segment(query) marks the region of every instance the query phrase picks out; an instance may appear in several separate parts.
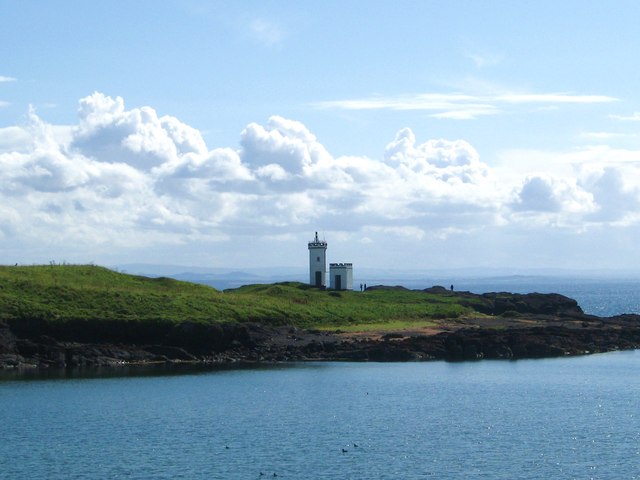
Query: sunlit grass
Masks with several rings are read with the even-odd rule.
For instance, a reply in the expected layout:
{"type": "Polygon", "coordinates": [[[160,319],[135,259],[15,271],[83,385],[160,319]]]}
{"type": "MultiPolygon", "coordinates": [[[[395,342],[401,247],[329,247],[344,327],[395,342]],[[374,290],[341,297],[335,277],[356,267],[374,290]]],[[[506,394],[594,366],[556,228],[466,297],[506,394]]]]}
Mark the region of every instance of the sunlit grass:
{"type": "Polygon", "coordinates": [[[400,320],[390,320],[385,322],[373,323],[342,324],[338,327],[330,326],[322,326],[318,327],[318,330],[327,331],[339,331],[349,333],[385,332],[395,331],[399,331],[432,327],[438,326],[438,323],[432,321],[418,320],[414,321],[400,320]]]}
{"type": "Polygon", "coordinates": [[[0,267],[0,320],[36,319],[47,322],[89,321],[128,322],[165,322],[177,323],[186,321],[210,323],[235,322],[255,322],[270,325],[293,325],[301,327],[352,330],[375,328],[390,329],[412,328],[419,324],[427,326],[435,319],[456,319],[474,311],[453,296],[402,290],[378,290],[365,292],[320,290],[295,282],[261,285],[252,285],[222,292],[207,286],[164,278],[152,278],[124,274],[93,265],[47,265],[39,266],[0,267]]]}

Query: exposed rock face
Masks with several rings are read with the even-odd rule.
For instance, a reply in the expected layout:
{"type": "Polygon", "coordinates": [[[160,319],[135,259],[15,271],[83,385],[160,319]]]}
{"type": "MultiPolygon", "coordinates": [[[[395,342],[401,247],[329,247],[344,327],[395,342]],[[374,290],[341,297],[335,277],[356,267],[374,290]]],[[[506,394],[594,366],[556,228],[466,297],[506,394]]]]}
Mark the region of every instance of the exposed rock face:
{"type": "MultiPolygon", "coordinates": [[[[293,327],[270,327],[254,324],[146,323],[136,322],[113,324],[78,320],[60,325],[51,325],[36,319],[16,325],[0,322],[0,368],[26,367],[69,367],[123,365],[158,362],[195,362],[202,363],[304,361],[310,360],[385,361],[508,359],[551,357],[640,348],[640,315],[624,315],[607,319],[585,315],[574,300],[556,294],[495,294],[475,295],[463,292],[457,294],[480,312],[498,317],[457,320],[449,324],[445,330],[428,334],[419,332],[392,332],[379,337],[365,338],[334,333],[301,330],[293,327]]],[[[444,288],[433,290],[444,295],[453,295],[444,288]]]]}
{"type": "Polygon", "coordinates": [[[15,367],[25,362],[24,360],[17,352],[16,337],[7,324],[0,322],[0,368],[5,367],[15,367]]]}
{"type": "Polygon", "coordinates": [[[475,308],[482,313],[493,315],[501,315],[510,312],[529,314],[556,315],[565,316],[582,316],[584,313],[576,301],[562,295],[556,294],[543,294],[537,293],[521,294],[491,293],[487,293],[480,296],[483,300],[487,300],[485,304],[474,304],[475,308]]]}
{"type": "Polygon", "coordinates": [[[54,367],[100,366],[172,361],[204,361],[217,355],[238,348],[249,348],[252,342],[246,325],[238,324],[215,324],[209,325],[185,322],[177,325],[152,326],[145,328],[139,325],[132,325],[118,333],[112,332],[103,325],[99,329],[91,328],[84,330],[76,323],[76,335],[68,324],[58,329],[37,321],[21,325],[16,334],[9,325],[0,324],[0,368],[6,368],[23,366],[54,367]]]}
{"type": "Polygon", "coordinates": [[[453,360],[464,360],[477,358],[506,359],[539,358],[602,352],[616,350],[638,348],[640,344],[640,317],[637,326],[625,329],[615,328],[590,328],[578,329],[559,326],[535,327],[528,329],[484,330],[474,329],[462,329],[446,336],[444,341],[445,353],[443,358],[453,360]]]}

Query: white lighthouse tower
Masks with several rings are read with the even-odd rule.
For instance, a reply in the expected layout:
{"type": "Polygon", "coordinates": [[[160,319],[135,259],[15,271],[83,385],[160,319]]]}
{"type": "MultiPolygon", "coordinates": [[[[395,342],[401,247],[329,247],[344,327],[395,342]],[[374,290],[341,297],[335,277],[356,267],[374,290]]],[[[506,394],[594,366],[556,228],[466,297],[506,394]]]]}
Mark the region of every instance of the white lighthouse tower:
{"type": "Polygon", "coordinates": [[[319,240],[317,231],[315,233],[315,238],[308,243],[309,255],[310,277],[310,285],[317,287],[326,287],[326,258],[327,242],[323,240],[319,240]]]}

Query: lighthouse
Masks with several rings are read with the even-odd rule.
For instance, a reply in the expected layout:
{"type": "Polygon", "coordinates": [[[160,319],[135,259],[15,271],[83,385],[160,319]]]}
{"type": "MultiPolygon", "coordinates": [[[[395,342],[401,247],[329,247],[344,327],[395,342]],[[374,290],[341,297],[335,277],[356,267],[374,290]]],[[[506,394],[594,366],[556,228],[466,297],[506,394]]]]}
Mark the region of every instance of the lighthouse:
{"type": "Polygon", "coordinates": [[[315,233],[315,238],[308,243],[309,255],[310,281],[310,285],[317,287],[326,287],[326,258],[327,242],[323,240],[319,240],[317,231],[315,233]]]}

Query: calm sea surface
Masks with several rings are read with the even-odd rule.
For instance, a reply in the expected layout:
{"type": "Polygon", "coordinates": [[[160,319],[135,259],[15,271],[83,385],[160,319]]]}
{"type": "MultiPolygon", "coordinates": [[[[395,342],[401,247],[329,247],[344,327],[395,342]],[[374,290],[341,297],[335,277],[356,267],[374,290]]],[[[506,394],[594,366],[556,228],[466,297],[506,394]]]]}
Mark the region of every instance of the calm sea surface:
{"type": "Polygon", "coordinates": [[[623,352],[584,357],[543,360],[452,363],[359,364],[355,363],[300,364],[263,369],[187,372],[180,375],[134,376],[0,381],[0,476],[5,479],[54,479],[115,478],[256,479],[277,476],[284,479],[563,478],[636,479],[640,473],[640,352],[623,352]]]}
{"type": "MultiPolygon", "coordinates": [[[[110,370],[23,376],[0,371],[0,479],[249,479],[270,478],[295,479],[463,479],[474,478],[501,479],[625,479],[640,478],[640,351],[546,360],[406,363],[391,364],[325,363],[282,365],[268,368],[224,370],[110,370]]],[[[578,299],[585,310],[605,315],[639,310],[633,282],[624,282],[609,289],[568,283],[563,291],[556,285],[522,285],[522,291],[559,291],[578,299]]],[[[467,290],[492,290],[471,285],[467,290]]]]}

